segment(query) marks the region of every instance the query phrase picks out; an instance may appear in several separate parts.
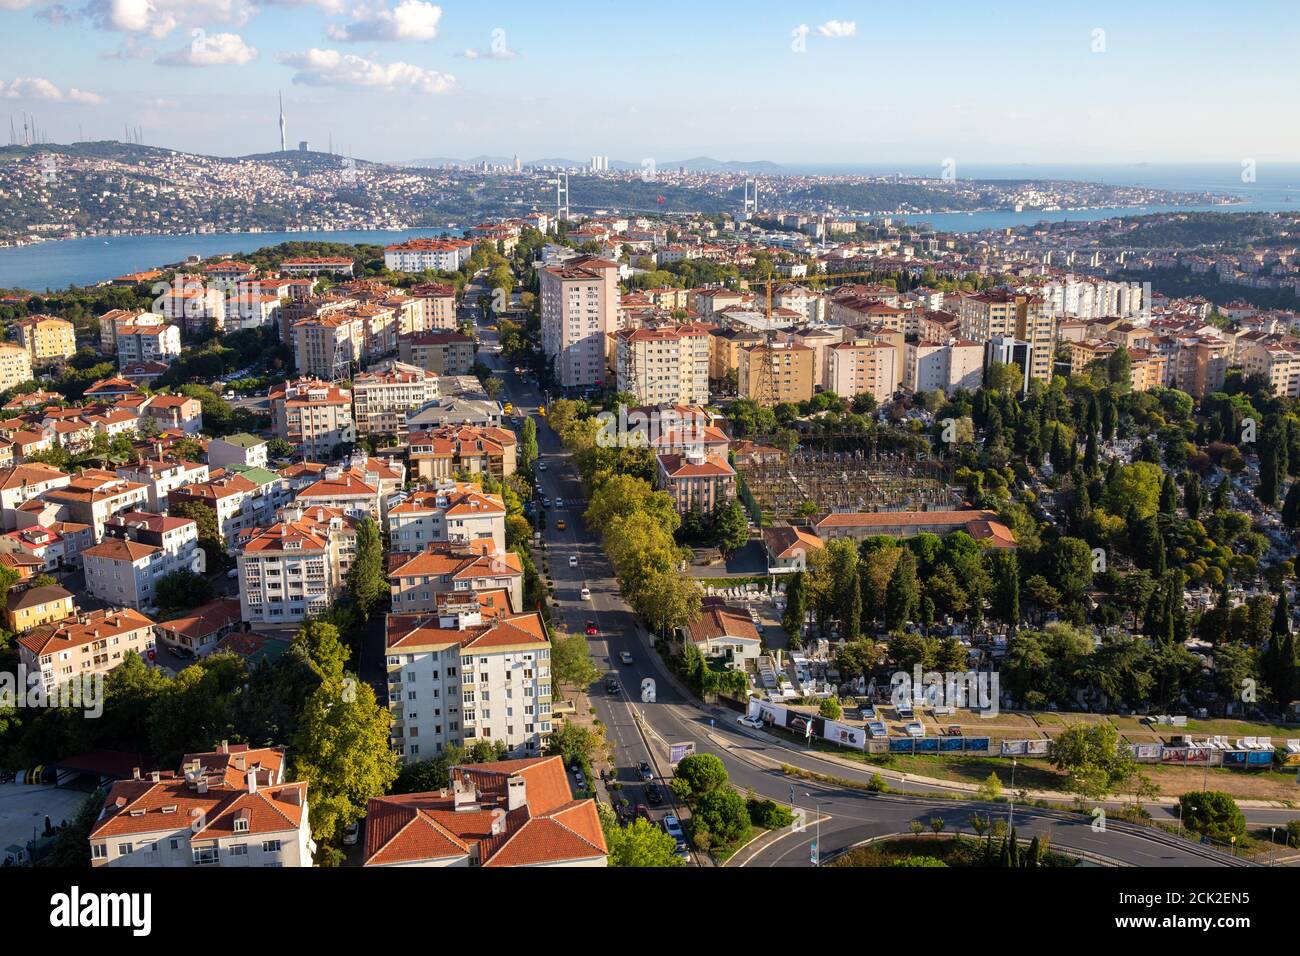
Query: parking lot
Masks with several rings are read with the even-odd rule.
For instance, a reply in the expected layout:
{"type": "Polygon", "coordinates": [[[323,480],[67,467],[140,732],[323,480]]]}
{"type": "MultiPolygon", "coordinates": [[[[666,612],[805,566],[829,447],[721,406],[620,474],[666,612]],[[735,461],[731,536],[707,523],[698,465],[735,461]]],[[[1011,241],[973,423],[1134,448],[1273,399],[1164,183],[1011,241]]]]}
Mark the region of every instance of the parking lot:
{"type": "Polygon", "coordinates": [[[11,844],[23,845],[43,832],[46,815],[55,828],[65,820],[71,821],[88,794],[77,790],[59,788],[49,785],[31,785],[8,784],[0,786],[0,855],[11,844]]]}

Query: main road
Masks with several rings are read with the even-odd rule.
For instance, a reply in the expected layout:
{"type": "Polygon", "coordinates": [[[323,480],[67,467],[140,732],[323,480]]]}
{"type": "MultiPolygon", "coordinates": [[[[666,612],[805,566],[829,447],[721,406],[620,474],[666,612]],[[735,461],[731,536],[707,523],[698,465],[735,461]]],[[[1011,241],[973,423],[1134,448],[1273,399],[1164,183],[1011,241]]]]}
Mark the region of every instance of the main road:
{"type": "MultiPolygon", "coordinates": [[[[492,331],[482,330],[480,358],[505,382],[502,400],[512,403],[518,416],[533,415],[538,427],[539,460],[546,468],[537,472],[539,492],[552,498],[545,532],[546,552],[559,606],[559,621],[570,633],[581,634],[590,620],[600,632],[590,640],[594,660],[620,680],[621,694],[606,696],[603,679],[592,693],[592,704],[607,730],[619,776],[632,803],[644,802],[636,767],[648,760],[662,786],[670,776],[668,744],[692,742],[697,753],[711,753],[723,760],[734,786],[803,809],[804,826],[766,836],[738,852],[729,865],[811,866],[815,842],[822,858],[875,836],[908,832],[913,821],[944,820],[944,831],[968,830],[972,814],[1013,822],[1022,838],[1045,834],[1055,848],[1077,850],[1102,862],[1131,866],[1240,866],[1231,855],[1149,828],[1038,808],[935,798],[932,786],[891,782],[891,794],[873,794],[851,787],[821,785],[785,774],[783,764],[865,784],[872,774],[790,746],[763,733],[738,726],[734,712],[708,707],[688,693],[667,671],[635,614],[619,595],[618,584],[594,530],[585,527],[583,488],[569,455],[537,410],[543,396],[501,361],[492,331]],[[655,702],[641,702],[641,684],[648,679],[655,683],[655,702]],[[632,658],[630,665],[619,662],[624,651],[632,658]],[[577,556],[577,567],[569,567],[569,556],[577,556]],[[591,597],[580,597],[585,586],[591,597]]],[[[659,816],[673,808],[665,806],[652,815],[659,816]]],[[[1287,812],[1277,811],[1279,824],[1287,812]]]]}

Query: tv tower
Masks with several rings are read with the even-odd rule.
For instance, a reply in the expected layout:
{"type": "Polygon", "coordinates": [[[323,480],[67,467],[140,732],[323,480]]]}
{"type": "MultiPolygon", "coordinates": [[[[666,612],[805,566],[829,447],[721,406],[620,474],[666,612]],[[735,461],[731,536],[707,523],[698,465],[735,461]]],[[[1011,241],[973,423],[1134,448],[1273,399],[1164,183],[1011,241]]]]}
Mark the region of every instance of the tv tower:
{"type": "Polygon", "coordinates": [[[283,111],[283,103],[282,92],[279,93],[279,120],[280,142],[280,152],[286,152],[286,122],[285,115],[283,111]]]}

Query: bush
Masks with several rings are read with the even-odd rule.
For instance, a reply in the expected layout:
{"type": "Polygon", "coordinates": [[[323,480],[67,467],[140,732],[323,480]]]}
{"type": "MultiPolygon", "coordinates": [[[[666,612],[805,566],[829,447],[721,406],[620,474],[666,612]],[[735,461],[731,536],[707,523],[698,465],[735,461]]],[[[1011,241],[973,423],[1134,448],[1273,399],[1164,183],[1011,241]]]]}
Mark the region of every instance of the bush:
{"type": "Polygon", "coordinates": [[[839,700],[833,696],[822,700],[819,705],[819,713],[824,718],[835,720],[842,716],[843,710],[839,700]]]}
{"type": "Polygon", "coordinates": [[[1179,799],[1183,824],[1187,830],[1226,842],[1235,837],[1239,840],[1246,835],[1246,821],[1235,801],[1230,795],[1217,791],[1195,791],[1182,795],[1179,799]]]}
{"type": "Polygon", "coordinates": [[[770,830],[780,829],[790,825],[793,821],[793,813],[789,808],[772,800],[750,798],[746,803],[751,823],[755,826],[770,830]]]}

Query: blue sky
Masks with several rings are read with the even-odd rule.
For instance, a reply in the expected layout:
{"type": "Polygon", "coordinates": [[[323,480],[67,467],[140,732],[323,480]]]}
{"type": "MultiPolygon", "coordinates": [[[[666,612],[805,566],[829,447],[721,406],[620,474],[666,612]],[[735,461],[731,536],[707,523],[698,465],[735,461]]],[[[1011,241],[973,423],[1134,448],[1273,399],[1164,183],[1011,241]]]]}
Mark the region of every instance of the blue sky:
{"type": "Polygon", "coordinates": [[[379,160],[481,154],[667,161],[693,156],[829,163],[1157,162],[1300,160],[1300,125],[1295,122],[1297,4],[1261,2],[1242,12],[1220,3],[729,2],[666,0],[657,3],[363,0],[0,0],[0,116],[32,112],[53,140],[118,138],[125,124],[144,127],[146,143],[228,156],[278,148],[275,94],[283,89],[291,146],[301,139],[379,160]]]}

